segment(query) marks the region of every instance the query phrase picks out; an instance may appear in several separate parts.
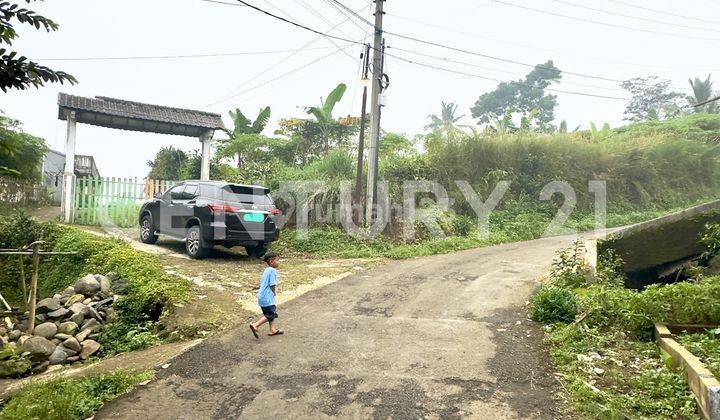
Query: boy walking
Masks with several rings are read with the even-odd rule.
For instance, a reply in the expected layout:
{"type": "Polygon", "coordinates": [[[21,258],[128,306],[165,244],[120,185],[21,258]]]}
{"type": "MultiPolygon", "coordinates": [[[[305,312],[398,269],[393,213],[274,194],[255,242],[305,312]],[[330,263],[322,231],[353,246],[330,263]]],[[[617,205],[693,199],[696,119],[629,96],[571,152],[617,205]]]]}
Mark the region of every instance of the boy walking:
{"type": "Polygon", "coordinates": [[[277,317],[276,307],[277,281],[277,267],[279,266],[280,256],[272,252],[268,252],[262,257],[267,265],[261,277],[260,286],[258,293],[258,304],[261,308],[263,315],[258,321],[249,325],[252,332],[256,339],[259,339],[258,328],[266,322],[269,324],[269,336],[279,335],[285,332],[275,328],[274,321],[277,317]]]}

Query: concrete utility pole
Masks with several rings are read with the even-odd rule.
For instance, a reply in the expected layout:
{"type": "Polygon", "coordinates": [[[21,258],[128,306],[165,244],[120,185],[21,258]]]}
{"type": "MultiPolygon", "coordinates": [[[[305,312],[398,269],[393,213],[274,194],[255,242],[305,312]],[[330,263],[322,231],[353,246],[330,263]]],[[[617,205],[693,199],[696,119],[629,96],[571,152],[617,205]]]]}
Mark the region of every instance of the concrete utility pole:
{"type": "Polygon", "coordinates": [[[360,121],[360,128],[358,148],[358,157],[356,173],[355,187],[353,201],[358,210],[357,215],[353,209],[353,218],[357,223],[361,219],[362,209],[362,178],[363,162],[364,148],[365,126],[365,121],[367,102],[367,85],[369,70],[369,59],[370,45],[366,43],[363,55],[363,71],[362,80],[364,85],[363,90],[361,110],[360,121]]]}
{"type": "Polygon", "coordinates": [[[380,133],[381,95],[383,79],[383,64],[384,46],[382,25],[383,23],[383,5],[385,0],[375,0],[375,29],[373,47],[373,65],[372,69],[373,75],[371,82],[371,110],[372,116],[370,137],[370,141],[368,149],[368,174],[366,208],[366,224],[371,226],[376,215],[377,197],[377,176],[378,152],[380,133]]]}

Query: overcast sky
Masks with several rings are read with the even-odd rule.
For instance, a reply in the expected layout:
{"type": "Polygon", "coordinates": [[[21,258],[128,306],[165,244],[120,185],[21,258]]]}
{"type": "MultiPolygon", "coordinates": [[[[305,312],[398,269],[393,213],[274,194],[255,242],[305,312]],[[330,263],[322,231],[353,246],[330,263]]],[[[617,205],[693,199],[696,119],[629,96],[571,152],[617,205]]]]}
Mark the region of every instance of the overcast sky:
{"type": "MultiPolygon", "coordinates": [[[[57,120],[57,93],[63,92],[90,97],[100,95],[157,104],[219,112],[229,125],[227,111],[237,107],[253,117],[261,106],[271,105],[273,126],[279,118],[304,117],[302,106],[314,105],[340,82],[348,84],[347,93],[336,109],[336,116],[360,113],[361,88],[357,88],[360,46],[335,41],[347,54],[341,52],[327,39],[263,15],[251,9],[198,0],[79,0],[67,1],[49,0],[31,6],[60,24],[60,31],[49,34],[20,25],[16,49],[41,63],[74,74],[80,82],[74,86],[50,85],[40,89],[0,94],[0,107],[7,115],[23,122],[25,131],[45,138],[52,149],[64,150],[65,122],[57,120]],[[266,54],[145,60],[51,61],[62,58],[152,56],[242,53],[271,52],[266,54]],[[307,47],[294,54],[290,53],[310,43],[307,47]]],[[[596,78],[565,74],[556,89],[608,96],[627,97],[615,81],[652,74],[672,80],[674,87],[688,89],[688,77],[704,77],[709,73],[720,74],[716,51],[720,45],[720,0],[625,0],[621,2],[693,18],[687,19],[636,9],[611,0],[456,1],[386,0],[385,30],[517,62],[535,64],[551,59],[562,70],[596,78]],[[625,15],[669,23],[661,24],[574,7],[567,2],[625,15]],[[547,13],[513,7],[509,3],[537,9],[547,13]],[[583,19],[606,23],[600,26],[583,19]]],[[[469,109],[480,94],[492,90],[498,82],[422,67],[388,56],[386,66],[391,82],[382,121],[383,129],[411,134],[422,132],[428,114],[439,112],[440,101],[455,101],[468,124],[473,124],[469,109]]],[[[161,146],[174,145],[190,151],[200,147],[196,139],[78,125],[77,153],[94,155],[102,175],[144,177],[148,171],[147,163],[161,146]]],[[[513,80],[530,71],[527,66],[457,52],[387,35],[388,52],[399,57],[492,79],[513,80]],[[440,60],[415,53],[445,58],[440,60]]],[[[331,34],[361,41],[369,28],[356,20],[357,26],[333,8],[331,0],[247,0],[252,4],[324,31],[341,22],[331,34]]],[[[559,104],[555,111],[557,121],[566,119],[570,128],[595,122],[608,122],[614,127],[622,124],[623,101],[557,92],[559,104]]],[[[371,1],[343,0],[345,4],[370,19],[371,1]]]]}

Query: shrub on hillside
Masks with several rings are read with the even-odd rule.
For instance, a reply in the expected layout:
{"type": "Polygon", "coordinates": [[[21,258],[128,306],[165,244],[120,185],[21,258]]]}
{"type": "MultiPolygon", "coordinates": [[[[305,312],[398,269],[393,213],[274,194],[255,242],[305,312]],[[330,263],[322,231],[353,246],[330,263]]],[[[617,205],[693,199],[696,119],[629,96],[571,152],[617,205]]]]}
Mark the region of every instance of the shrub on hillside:
{"type": "MultiPolygon", "coordinates": [[[[75,228],[58,225],[52,222],[37,222],[20,213],[16,213],[0,220],[0,247],[14,247],[34,241],[41,237],[46,241],[42,248],[47,250],[76,252],[76,255],[67,255],[43,257],[39,268],[38,291],[38,298],[50,296],[75,283],[77,279],[87,274],[115,272],[119,277],[127,279],[129,283],[126,296],[115,304],[119,316],[130,322],[139,322],[158,319],[164,307],[171,303],[184,301],[189,295],[189,286],[181,279],[166,273],[155,256],[134,250],[130,245],[120,240],[103,237],[81,231],[75,228]]],[[[15,302],[20,302],[19,271],[19,263],[12,264],[16,259],[2,256],[6,259],[0,272],[0,286],[4,295],[15,302]]],[[[30,265],[26,258],[26,276],[29,280],[30,265]]]]}
{"type": "Polygon", "coordinates": [[[548,284],[541,287],[536,294],[532,297],[530,313],[531,319],[544,324],[565,323],[569,323],[573,321],[577,313],[577,301],[574,291],[551,284],[548,284]]]}

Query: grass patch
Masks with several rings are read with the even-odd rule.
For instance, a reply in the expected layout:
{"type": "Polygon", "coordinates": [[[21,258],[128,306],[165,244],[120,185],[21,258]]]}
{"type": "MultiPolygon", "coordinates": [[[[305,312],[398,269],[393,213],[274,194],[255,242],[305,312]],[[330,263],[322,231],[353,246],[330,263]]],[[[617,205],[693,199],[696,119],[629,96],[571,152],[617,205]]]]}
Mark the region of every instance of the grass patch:
{"type": "Polygon", "coordinates": [[[701,333],[676,335],[675,338],[693,354],[701,359],[716,378],[720,378],[720,328],[701,333]]]}
{"type": "Polygon", "coordinates": [[[601,328],[589,327],[585,324],[575,324],[568,326],[557,325],[547,328],[546,343],[550,346],[552,359],[562,376],[563,391],[560,399],[566,414],[574,418],[605,419],[647,418],[658,419],[675,418],[696,419],[695,404],[681,373],[665,366],[655,343],[629,339],[628,333],[616,328],[601,328]]]}
{"type": "Polygon", "coordinates": [[[129,373],[119,370],[112,373],[96,377],[83,379],[58,379],[39,384],[32,384],[27,386],[18,394],[12,397],[0,410],[0,418],[11,420],[41,419],[46,420],[71,420],[88,418],[106,403],[131,390],[139,383],[153,377],[153,372],[135,373],[129,373]]]}

